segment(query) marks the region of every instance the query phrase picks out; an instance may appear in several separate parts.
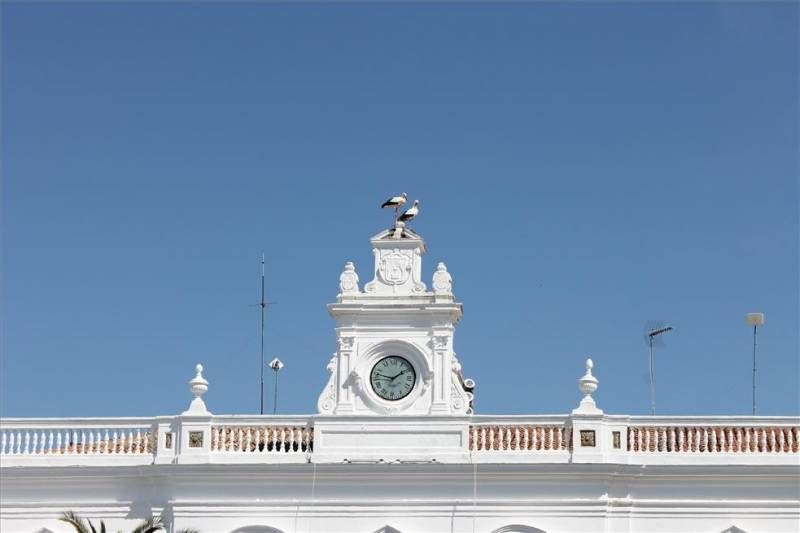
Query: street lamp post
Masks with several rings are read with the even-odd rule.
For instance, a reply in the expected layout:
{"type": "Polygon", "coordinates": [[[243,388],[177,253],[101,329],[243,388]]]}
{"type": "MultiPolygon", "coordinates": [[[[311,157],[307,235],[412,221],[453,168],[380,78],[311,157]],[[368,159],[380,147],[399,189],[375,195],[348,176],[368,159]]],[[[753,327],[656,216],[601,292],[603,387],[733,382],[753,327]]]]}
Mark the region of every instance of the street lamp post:
{"type": "Polygon", "coordinates": [[[269,364],[270,368],[274,371],[275,382],[274,380],[274,395],[273,410],[273,414],[276,414],[277,410],[278,386],[278,372],[285,366],[276,356],[269,364]]]}
{"type": "Polygon", "coordinates": [[[757,312],[755,313],[748,313],[746,316],[747,324],[753,326],[753,358],[752,381],[752,416],[756,415],[756,350],[757,330],[759,326],[763,326],[765,320],[764,313],[757,312]]]}

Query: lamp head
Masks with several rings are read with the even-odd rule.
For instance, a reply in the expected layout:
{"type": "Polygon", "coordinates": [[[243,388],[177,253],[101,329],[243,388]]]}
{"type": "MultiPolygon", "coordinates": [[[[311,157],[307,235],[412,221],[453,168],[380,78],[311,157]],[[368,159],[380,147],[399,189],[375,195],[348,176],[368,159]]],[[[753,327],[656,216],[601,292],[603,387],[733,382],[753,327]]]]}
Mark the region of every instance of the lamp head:
{"type": "Polygon", "coordinates": [[[749,326],[763,326],[765,319],[764,313],[757,312],[755,313],[748,313],[746,316],[746,320],[749,326]]]}

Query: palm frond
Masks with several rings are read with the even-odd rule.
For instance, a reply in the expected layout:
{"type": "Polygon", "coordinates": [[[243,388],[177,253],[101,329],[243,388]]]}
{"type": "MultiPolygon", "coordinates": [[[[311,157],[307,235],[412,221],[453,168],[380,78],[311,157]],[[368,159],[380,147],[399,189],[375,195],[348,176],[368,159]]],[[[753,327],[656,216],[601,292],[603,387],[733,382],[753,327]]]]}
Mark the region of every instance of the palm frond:
{"type": "Polygon", "coordinates": [[[163,521],[161,516],[151,516],[143,521],[140,525],[135,528],[132,533],[155,533],[164,530],[164,526],[163,521]]]}
{"type": "Polygon", "coordinates": [[[77,533],[91,533],[84,522],[82,518],[73,511],[65,511],[58,520],[65,522],[69,524],[74,528],[77,533]]]}

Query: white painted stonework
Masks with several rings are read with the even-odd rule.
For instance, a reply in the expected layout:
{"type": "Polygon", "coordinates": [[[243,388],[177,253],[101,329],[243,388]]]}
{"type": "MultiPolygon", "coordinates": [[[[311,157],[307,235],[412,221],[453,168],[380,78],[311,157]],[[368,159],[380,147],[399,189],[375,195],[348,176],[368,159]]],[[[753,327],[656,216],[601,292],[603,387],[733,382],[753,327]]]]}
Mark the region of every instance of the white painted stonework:
{"type": "MultiPolygon", "coordinates": [[[[331,378],[319,397],[317,414],[300,416],[212,415],[202,398],[209,386],[199,364],[189,385],[193,400],[182,415],[151,418],[80,419],[5,419],[0,422],[0,532],[69,532],[57,518],[67,508],[116,529],[128,528],[152,513],[163,513],[173,529],[193,527],[207,533],[344,532],[360,533],[463,532],[797,532],[800,522],[800,417],[655,417],[605,414],[591,397],[599,385],[590,359],[577,383],[581,401],[565,415],[489,416],[471,413],[475,382],[465,377],[454,350],[454,332],[463,309],[453,296],[453,277],[442,262],[438,264],[428,289],[422,278],[423,239],[400,223],[371,239],[375,261],[372,279],[361,288],[355,265],[347,262],[339,278],[339,296],[329,308],[337,334],[336,350],[326,366],[331,378]]],[[[574,388],[574,376],[553,377],[574,388]]]]}

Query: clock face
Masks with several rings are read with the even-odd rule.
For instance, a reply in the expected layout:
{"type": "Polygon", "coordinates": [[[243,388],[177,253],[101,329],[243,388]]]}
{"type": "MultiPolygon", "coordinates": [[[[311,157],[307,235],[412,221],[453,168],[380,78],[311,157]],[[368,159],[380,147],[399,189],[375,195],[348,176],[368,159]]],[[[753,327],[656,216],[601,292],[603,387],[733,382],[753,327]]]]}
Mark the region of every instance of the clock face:
{"type": "Polygon", "coordinates": [[[416,382],[416,372],[410,362],[404,358],[399,356],[387,356],[376,363],[370,374],[370,383],[375,393],[381,398],[385,400],[394,401],[399,400],[407,396],[412,390],[416,382]]]}

